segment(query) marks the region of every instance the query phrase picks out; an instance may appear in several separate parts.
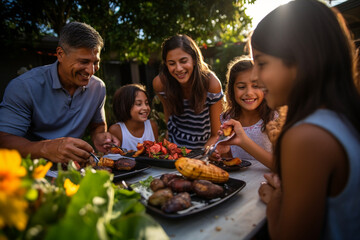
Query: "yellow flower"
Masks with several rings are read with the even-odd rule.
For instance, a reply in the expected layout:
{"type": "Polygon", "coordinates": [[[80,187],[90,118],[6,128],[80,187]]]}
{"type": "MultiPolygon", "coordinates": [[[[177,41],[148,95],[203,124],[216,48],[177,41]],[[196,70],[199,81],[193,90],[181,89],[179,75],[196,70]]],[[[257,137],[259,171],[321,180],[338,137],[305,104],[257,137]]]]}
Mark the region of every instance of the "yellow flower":
{"type": "Polygon", "coordinates": [[[18,189],[20,185],[21,181],[20,177],[22,177],[26,175],[26,169],[20,165],[21,163],[21,157],[19,153],[15,150],[0,149],[0,192],[3,191],[9,194],[11,194],[15,193],[18,189]]]}
{"type": "Polygon", "coordinates": [[[52,164],[51,162],[47,162],[47,164],[45,165],[41,165],[35,168],[35,170],[34,170],[32,175],[34,179],[39,179],[44,178],[48,170],[51,168],[52,164]]]}
{"type": "Polygon", "coordinates": [[[20,197],[15,195],[12,196],[0,191],[0,229],[4,227],[5,225],[10,227],[14,226],[19,230],[21,231],[25,229],[27,224],[28,218],[26,211],[28,204],[20,195],[20,197]]]}
{"type": "Polygon", "coordinates": [[[72,182],[68,179],[66,179],[64,183],[64,186],[66,193],[67,196],[71,196],[75,194],[78,191],[79,185],[77,185],[72,182]]]}

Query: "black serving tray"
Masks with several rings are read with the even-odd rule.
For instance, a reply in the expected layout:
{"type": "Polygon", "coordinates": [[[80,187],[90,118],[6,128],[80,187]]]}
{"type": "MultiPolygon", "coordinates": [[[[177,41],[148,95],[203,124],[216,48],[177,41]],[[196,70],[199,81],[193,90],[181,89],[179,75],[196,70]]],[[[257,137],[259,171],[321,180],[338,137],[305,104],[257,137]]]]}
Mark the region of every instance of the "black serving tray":
{"type": "Polygon", "coordinates": [[[167,213],[163,212],[160,208],[153,206],[147,204],[147,199],[142,197],[141,201],[143,205],[147,208],[147,212],[156,214],[163,217],[168,218],[179,218],[199,213],[223,203],[227,200],[234,196],[245,187],[246,183],[244,181],[232,178],[230,178],[227,182],[223,184],[217,184],[223,186],[225,190],[224,195],[220,199],[216,201],[208,200],[198,197],[194,194],[190,194],[191,198],[191,201],[200,202],[205,204],[199,208],[195,208],[188,211],[184,210],[176,213],[167,213]]]}
{"type": "Polygon", "coordinates": [[[136,163],[135,167],[131,170],[117,170],[113,169],[112,172],[114,175],[113,180],[116,181],[130,177],[137,174],[150,168],[151,166],[147,164],[139,162],[136,162],[136,163]]]}
{"type": "MultiPolygon", "coordinates": [[[[155,166],[163,168],[167,168],[171,169],[175,168],[175,161],[178,159],[173,160],[165,159],[159,159],[151,158],[145,155],[141,155],[137,157],[135,157],[135,159],[138,163],[139,162],[151,165],[151,166],[155,166]]],[[[195,149],[197,150],[193,150],[188,154],[185,156],[188,158],[194,158],[203,154],[204,152],[204,151],[200,149],[195,149]]],[[[131,155],[134,153],[130,153],[130,155],[126,155],[126,156],[131,157],[131,155]]]]}
{"type": "Polygon", "coordinates": [[[225,165],[220,162],[212,162],[210,163],[228,172],[236,171],[241,169],[244,168],[251,166],[251,162],[246,160],[242,160],[242,162],[241,163],[237,165],[229,166],[225,165]]]}

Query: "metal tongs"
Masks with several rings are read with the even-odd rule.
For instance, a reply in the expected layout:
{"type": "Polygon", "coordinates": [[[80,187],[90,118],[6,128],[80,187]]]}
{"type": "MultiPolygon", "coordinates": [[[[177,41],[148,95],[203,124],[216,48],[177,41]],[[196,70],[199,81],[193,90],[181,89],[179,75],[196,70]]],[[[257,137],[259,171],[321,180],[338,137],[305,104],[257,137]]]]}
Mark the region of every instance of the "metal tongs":
{"type": "Polygon", "coordinates": [[[96,164],[97,166],[100,161],[96,155],[91,152],[88,153],[93,157],[96,164]]]}
{"type": "Polygon", "coordinates": [[[131,186],[128,186],[126,182],[123,180],[122,180],[121,184],[122,182],[122,184],[125,188],[126,189],[130,191],[132,191],[133,190],[131,186]]]}
{"type": "Polygon", "coordinates": [[[216,149],[216,148],[219,143],[227,141],[231,139],[235,134],[234,130],[229,136],[220,135],[216,143],[206,147],[205,151],[203,155],[200,159],[201,160],[205,161],[207,165],[209,162],[209,158],[216,149]]]}
{"type": "Polygon", "coordinates": [[[128,152],[126,148],[122,148],[113,143],[110,143],[111,146],[117,148],[121,150],[125,153],[127,153],[128,152]]]}

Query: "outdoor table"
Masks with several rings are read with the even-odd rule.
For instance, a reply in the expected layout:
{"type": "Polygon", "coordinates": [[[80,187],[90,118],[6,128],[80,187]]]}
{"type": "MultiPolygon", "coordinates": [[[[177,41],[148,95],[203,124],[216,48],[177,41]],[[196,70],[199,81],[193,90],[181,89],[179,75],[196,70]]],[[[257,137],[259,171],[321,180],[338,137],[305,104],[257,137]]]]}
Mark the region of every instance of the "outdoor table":
{"type": "MultiPolygon", "coordinates": [[[[258,194],[258,190],[261,182],[265,180],[263,174],[271,171],[258,161],[251,161],[252,165],[247,168],[232,172],[229,177],[245,181],[246,185],[243,189],[234,196],[226,201],[214,207],[199,213],[185,217],[172,219],[162,217],[155,214],[150,215],[160,224],[171,239],[204,239],[208,240],[213,239],[251,239],[260,229],[264,224],[266,220],[266,205],[260,201],[258,194]]],[[[176,169],[170,169],[153,167],[131,178],[126,179],[126,183],[134,183],[145,179],[149,176],[157,176],[162,174],[176,171],[176,169]]]]}

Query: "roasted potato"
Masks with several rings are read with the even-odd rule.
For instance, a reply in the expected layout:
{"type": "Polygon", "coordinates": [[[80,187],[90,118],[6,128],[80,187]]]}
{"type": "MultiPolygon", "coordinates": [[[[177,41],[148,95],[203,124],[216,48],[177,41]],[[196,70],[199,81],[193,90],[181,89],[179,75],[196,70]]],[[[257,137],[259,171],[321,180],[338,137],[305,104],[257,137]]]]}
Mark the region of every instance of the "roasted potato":
{"type": "Polygon", "coordinates": [[[150,196],[148,200],[148,204],[155,206],[163,206],[169,199],[173,198],[173,194],[171,190],[172,189],[166,188],[165,189],[161,189],[155,192],[150,196]]]}
{"type": "Polygon", "coordinates": [[[192,204],[191,203],[191,199],[189,193],[185,192],[182,192],[171,198],[162,206],[162,210],[166,213],[172,213],[189,208],[192,204]]]}
{"type": "Polygon", "coordinates": [[[165,183],[160,179],[155,179],[150,183],[150,187],[153,192],[155,192],[160,189],[162,189],[166,187],[165,183]]]}
{"type": "Polygon", "coordinates": [[[224,192],[224,188],[223,187],[216,184],[211,183],[210,181],[204,180],[197,180],[193,181],[193,190],[196,194],[198,196],[207,199],[212,199],[217,198],[222,196],[224,192]]]}

